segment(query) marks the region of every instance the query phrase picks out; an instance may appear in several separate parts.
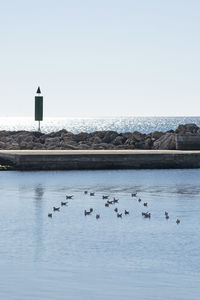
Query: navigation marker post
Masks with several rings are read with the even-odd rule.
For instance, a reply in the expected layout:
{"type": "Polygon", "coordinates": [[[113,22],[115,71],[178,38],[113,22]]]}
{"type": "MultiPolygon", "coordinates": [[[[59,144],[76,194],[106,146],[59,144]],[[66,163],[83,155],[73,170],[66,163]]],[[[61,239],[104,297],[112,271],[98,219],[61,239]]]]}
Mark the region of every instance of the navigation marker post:
{"type": "Polygon", "coordinates": [[[41,131],[40,127],[40,121],[44,120],[43,119],[43,96],[41,96],[41,91],[39,86],[36,93],[37,95],[35,97],[35,121],[38,121],[39,122],[38,125],[38,129],[39,133],[41,131]]]}

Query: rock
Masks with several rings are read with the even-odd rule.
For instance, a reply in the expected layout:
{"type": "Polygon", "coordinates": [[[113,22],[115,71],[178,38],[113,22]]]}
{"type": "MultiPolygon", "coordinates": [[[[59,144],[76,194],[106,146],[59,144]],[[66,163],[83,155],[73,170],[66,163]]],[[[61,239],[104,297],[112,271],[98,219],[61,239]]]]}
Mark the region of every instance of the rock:
{"type": "Polygon", "coordinates": [[[133,132],[132,136],[132,140],[133,138],[134,140],[139,141],[144,140],[144,139],[146,135],[141,133],[137,131],[133,132]]]}
{"type": "Polygon", "coordinates": [[[113,142],[113,145],[122,145],[124,140],[124,137],[122,136],[118,136],[113,140],[112,144],[113,142]]]}
{"type": "Polygon", "coordinates": [[[144,149],[151,149],[153,144],[153,142],[151,138],[149,136],[146,140],[145,138],[144,145],[144,149]]]}
{"type": "Polygon", "coordinates": [[[128,149],[133,150],[135,149],[135,145],[131,144],[133,145],[124,145],[124,149],[128,149]]]}
{"type": "Polygon", "coordinates": [[[36,140],[38,141],[36,142],[43,144],[45,143],[45,137],[46,139],[45,135],[43,136],[42,136],[36,140]]]}
{"type": "MultiPolygon", "coordinates": [[[[137,131],[122,133],[118,133],[114,131],[97,131],[90,133],[82,132],[78,134],[74,134],[64,129],[57,132],[53,132],[46,134],[38,132],[18,131],[0,131],[0,149],[16,150],[21,149],[44,149],[55,150],[59,149],[64,150],[75,150],[82,149],[80,150],[97,149],[176,149],[175,140],[175,136],[178,137],[185,134],[187,141],[197,139],[200,135],[200,128],[195,124],[186,124],[184,125],[179,125],[176,131],[170,130],[164,133],[157,131],[147,134],[143,134],[137,131]]],[[[191,147],[191,143],[188,143],[188,148],[191,147]]]]}
{"type": "Polygon", "coordinates": [[[171,133],[166,133],[153,143],[153,149],[168,150],[172,150],[176,149],[176,147],[175,134],[171,133]]]}
{"type": "Polygon", "coordinates": [[[154,131],[156,132],[151,133],[151,137],[156,140],[160,138],[160,137],[164,135],[164,133],[159,131],[154,131]]]}
{"type": "Polygon", "coordinates": [[[77,142],[83,141],[87,141],[89,139],[90,135],[90,134],[85,132],[81,132],[81,133],[74,135],[73,134],[73,138],[71,135],[71,138],[77,142]]]}
{"type": "Polygon", "coordinates": [[[137,141],[139,142],[135,142],[135,149],[145,149],[145,142],[143,141],[137,141]]]}
{"type": "Polygon", "coordinates": [[[131,138],[128,138],[125,143],[125,145],[134,145],[135,144],[135,140],[131,138]]]}
{"type": "Polygon", "coordinates": [[[24,142],[29,143],[33,143],[34,140],[39,140],[37,138],[33,138],[35,137],[30,135],[28,137],[27,135],[24,139],[24,142]]]}
{"type": "MultiPolygon", "coordinates": [[[[56,132],[52,132],[45,135],[47,139],[48,138],[57,138],[55,137],[60,138],[61,138],[65,135],[69,133],[64,129],[62,130],[60,130],[56,132]]],[[[40,135],[38,135],[39,138],[41,136],[41,132],[40,135]]]]}
{"type": "Polygon", "coordinates": [[[113,145],[105,143],[102,143],[98,144],[92,144],[90,149],[95,150],[110,150],[114,148],[113,145]]]}
{"type": "Polygon", "coordinates": [[[118,133],[114,131],[107,131],[102,140],[103,143],[111,143],[118,135],[118,133]]]}
{"type": "Polygon", "coordinates": [[[194,133],[192,134],[198,133],[196,132],[200,129],[199,128],[196,124],[187,124],[183,125],[179,125],[177,129],[176,128],[175,133],[179,134],[183,134],[194,133]]]}
{"type": "Polygon", "coordinates": [[[122,133],[122,136],[126,139],[127,139],[131,138],[132,134],[131,132],[124,132],[126,133],[122,133]]]}
{"type": "Polygon", "coordinates": [[[77,145],[77,143],[74,139],[69,137],[70,136],[66,136],[61,140],[61,144],[64,143],[68,144],[77,145]]]}
{"type": "Polygon", "coordinates": [[[104,139],[104,137],[107,132],[108,131],[95,131],[89,135],[92,137],[97,136],[102,139],[103,137],[104,139]]]}
{"type": "Polygon", "coordinates": [[[6,145],[4,142],[0,141],[0,149],[5,149],[6,145]]]}
{"type": "Polygon", "coordinates": [[[2,137],[6,137],[9,133],[8,131],[2,130],[4,131],[0,131],[0,140],[2,137]]]}
{"type": "Polygon", "coordinates": [[[60,143],[60,147],[65,147],[63,148],[68,147],[69,147],[69,145],[77,149],[78,149],[79,145],[74,141],[72,140],[68,140],[70,141],[61,141],[60,143]]]}
{"type": "Polygon", "coordinates": [[[11,143],[13,144],[7,144],[6,146],[6,150],[20,150],[20,147],[18,143],[14,142],[11,143]]]}
{"type": "Polygon", "coordinates": [[[103,149],[107,150],[111,150],[115,148],[114,147],[112,144],[106,143],[101,143],[100,145],[103,149]]]}
{"type": "Polygon", "coordinates": [[[69,133],[66,129],[63,129],[59,131],[60,137],[62,140],[63,136],[64,136],[69,133]]]}
{"type": "Polygon", "coordinates": [[[79,148],[78,147],[71,144],[63,143],[61,146],[62,150],[78,150],[79,148]]]}
{"type": "Polygon", "coordinates": [[[102,141],[100,137],[96,136],[92,139],[92,143],[94,144],[98,144],[102,143],[102,141]]]}
{"type": "Polygon", "coordinates": [[[52,147],[54,148],[58,146],[59,144],[60,146],[60,138],[58,137],[54,137],[50,138],[46,138],[45,141],[45,146],[47,146],[47,147],[52,149],[52,147]]]}
{"type": "Polygon", "coordinates": [[[20,146],[20,150],[24,150],[27,149],[27,143],[25,142],[21,142],[19,146],[20,146]]]}
{"type": "Polygon", "coordinates": [[[90,146],[86,144],[80,144],[78,147],[78,149],[83,150],[89,150],[90,148],[90,146]]]}
{"type": "Polygon", "coordinates": [[[35,143],[34,144],[32,148],[34,150],[45,150],[46,149],[44,145],[45,144],[35,143]]]}
{"type": "Polygon", "coordinates": [[[11,143],[12,143],[13,140],[12,137],[8,136],[4,136],[0,138],[0,141],[6,143],[6,144],[11,143]]]}
{"type": "Polygon", "coordinates": [[[45,134],[37,131],[32,131],[34,132],[27,132],[32,134],[30,135],[34,135],[32,136],[35,137],[37,139],[44,135],[45,134]]]}

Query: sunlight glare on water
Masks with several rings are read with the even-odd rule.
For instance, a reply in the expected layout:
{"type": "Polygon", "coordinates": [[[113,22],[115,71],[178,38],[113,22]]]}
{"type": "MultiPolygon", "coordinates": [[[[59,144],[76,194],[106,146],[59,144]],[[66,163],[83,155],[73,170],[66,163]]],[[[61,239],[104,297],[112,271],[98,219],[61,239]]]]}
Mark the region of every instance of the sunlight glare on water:
{"type": "MultiPolygon", "coordinates": [[[[174,130],[181,124],[194,123],[200,126],[200,117],[109,117],[105,118],[44,118],[44,121],[41,122],[41,128],[42,132],[47,133],[65,129],[68,131],[75,133],[86,132],[90,133],[90,132],[102,130],[110,130],[117,131],[118,133],[138,131],[144,133],[149,133],[155,131],[165,131],[173,129],[174,130]]],[[[0,130],[11,130],[9,131],[25,130],[34,131],[38,129],[38,125],[33,118],[4,118],[0,117],[0,130]]]]}

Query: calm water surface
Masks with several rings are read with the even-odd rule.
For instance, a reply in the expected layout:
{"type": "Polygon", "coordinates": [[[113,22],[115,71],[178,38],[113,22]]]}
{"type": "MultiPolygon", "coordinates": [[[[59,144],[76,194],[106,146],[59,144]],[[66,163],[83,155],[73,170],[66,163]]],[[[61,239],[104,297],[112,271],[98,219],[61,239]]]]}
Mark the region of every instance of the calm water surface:
{"type": "Polygon", "coordinates": [[[78,171],[56,172],[0,172],[0,299],[88,299],[139,299],[186,299],[194,300],[199,299],[200,289],[200,241],[199,226],[200,204],[200,170],[121,170],[119,171],[78,171]],[[111,197],[119,198],[118,209],[122,212],[127,208],[131,214],[120,219],[116,217],[113,205],[108,208],[104,206],[103,194],[107,194],[111,197]],[[65,201],[65,194],[74,194],[74,199],[69,201],[68,207],[63,207],[60,212],[54,212],[52,220],[46,216],[53,206],[59,206],[61,201],[65,201]],[[148,209],[129,195],[136,190],[144,203],[148,202],[148,209]],[[153,214],[151,219],[143,219],[141,212],[148,210],[153,214]],[[84,209],[94,208],[93,215],[84,217],[84,209]],[[96,196],[84,195],[83,190],[94,191],[96,196]],[[164,213],[166,209],[169,213],[169,220],[165,220],[164,213]],[[175,221],[177,216],[182,221],[178,226],[175,221]],[[95,219],[96,212],[101,214],[100,220],[95,219]]]}

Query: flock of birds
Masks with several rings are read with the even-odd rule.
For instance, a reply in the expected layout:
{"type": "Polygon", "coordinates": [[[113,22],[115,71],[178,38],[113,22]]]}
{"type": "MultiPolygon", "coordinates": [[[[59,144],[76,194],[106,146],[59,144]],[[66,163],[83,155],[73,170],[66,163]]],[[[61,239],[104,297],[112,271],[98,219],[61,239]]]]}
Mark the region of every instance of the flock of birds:
{"type": "MultiPolygon", "coordinates": [[[[107,207],[111,206],[111,205],[119,203],[119,199],[116,199],[114,196],[113,200],[109,200],[111,196],[107,195],[103,195],[102,198],[103,200],[107,200],[104,205],[107,207]]],[[[60,211],[60,208],[63,206],[67,206],[70,200],[75,196],[71,195],[66,195],[66,200],[69,200],[67,201],[63,202],[63,200],[60,204],[60,207],[53,207],[53,212],[60,211]]],[[[114,209],[115,214],[116,213],[117,218],[122,218],[123,214],[125,215],[129,215],[129,211],[125,209],[124,212],[119,212],[119,210],[116,206],[114,209]]],[[[88,209],[90,210],[84,210],[84,215],[87,216],[92,214],[94,210],[93,209],[93,208],[88,209]]],[[[144,218],[151,218],[151,213],[148,211],[141,213],[144,218]]],[[[142,199],[141,198],[137,198],[137,192],[131,194],[131,197],[133,197],[137,199],[137,201],[141,203],[142,201],[142,199]]],[[[95,193],[93,192],[84,191],[85,196],[86,195],[89,194],[90,197],[95,196],[95,193]]],[[[168,220],[169,218],[169,214],[166,210],[164,213],[165,218],[168,220]]],[[[143,206],[146,207],[148,207],[148,202],[143,202],[143,206]]],[[[48,217],[51,218],[53,217],[53,213],[48,213],[48,217]]],[[[176,220],[176,224],[178,224],[180,223],[180,219],[177,218],[176,220]]],[[[100,214],[96,214],[96,219],[100,219],[100,214]]]]}

